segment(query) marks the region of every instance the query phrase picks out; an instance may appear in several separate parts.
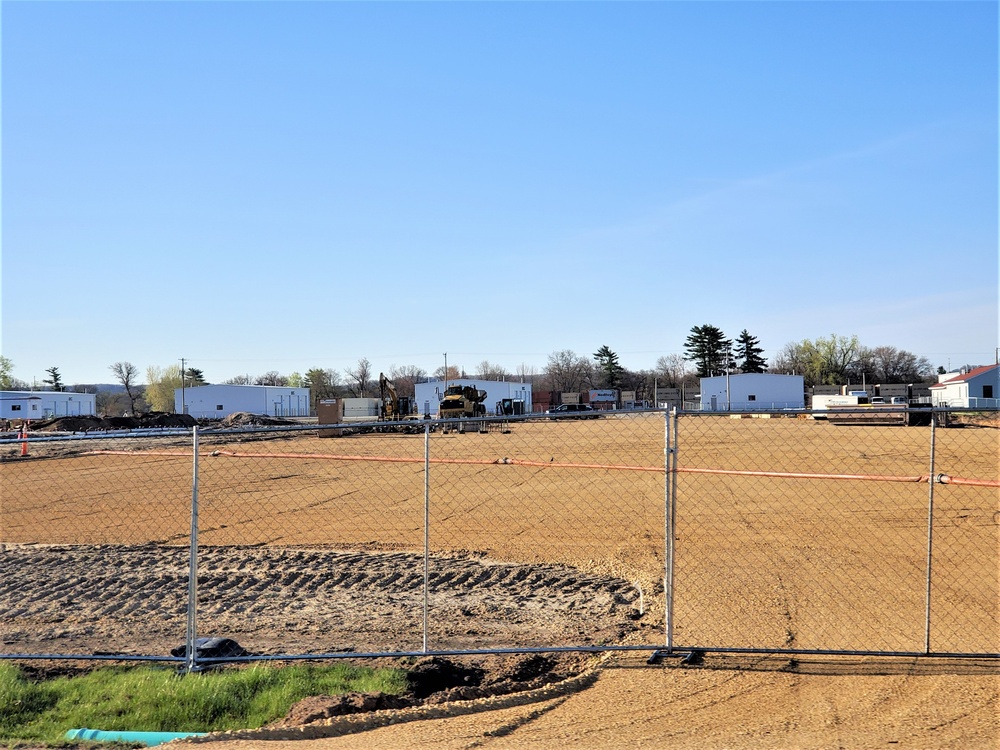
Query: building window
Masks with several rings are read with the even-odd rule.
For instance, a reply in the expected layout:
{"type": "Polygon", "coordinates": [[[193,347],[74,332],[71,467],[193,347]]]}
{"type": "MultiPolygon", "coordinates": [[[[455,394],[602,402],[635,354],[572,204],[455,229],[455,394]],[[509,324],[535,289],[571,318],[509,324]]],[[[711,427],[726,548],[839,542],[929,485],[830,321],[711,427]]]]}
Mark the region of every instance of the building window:
{"type": "Polygon", "coordinates": [[[993,398],[994,396],[993,389],[993,385],[983,385],[983,398],[993,398]]]}
{"type": "Polygon", "coordinates": [[[11,411],[20,411],[21,409],[21,405],[17,404],[13,404],[15,405],[11,405],[11,411]]]}
{"type": "Polygon", "coordinates": [[[33,404],[32,403],[31,408],[33,411],[37,411],[38,410],[38,406],[37,404],[33,404]]]}
{"type": "Polygon", "coordinates": [[[748,401],[752,402],[756,400],[756,398],[755,394],[749,394],[748,397],[748,401]]]}
{"type": "Polygon", "coordinates": [[[224,405],[220,404],[216,406],[217,411],[221,411],[223,410],[223,406],[224,405]]]}

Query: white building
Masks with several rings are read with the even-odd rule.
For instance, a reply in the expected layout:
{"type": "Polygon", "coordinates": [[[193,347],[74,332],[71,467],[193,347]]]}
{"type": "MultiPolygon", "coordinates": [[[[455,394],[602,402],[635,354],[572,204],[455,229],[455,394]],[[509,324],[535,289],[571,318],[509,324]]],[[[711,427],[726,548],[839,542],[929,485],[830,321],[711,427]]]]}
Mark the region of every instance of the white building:
{"type": "Polygon", "coordinates": [[[34,420],[65,416],[96,415],[96,394],[48,391],[0,391],[0,418],[11,420],[34,420]]]}
{"type": "Polygon", "coordinates": [[[1000,365],[978,367],[957,375],[950,373],[944,376],[941,382],[930,386],[932,407],[951,407],[981,409],[997,409],[1000,402],[1000,365]]]}
{"type": "Polygon", "coordinates": [[[765,411],[787,409],[801,409],[805,407],[804,378],[800,375],[792,375],[761,373],[742,373],[702,378],[700,400],[702,411],[765,411]]]}
{"type": "Polygon", "coordinates": [[[306,388],[250,385],[229,385],[221,384],[179,388],[175,389],[175,412],[188,414],[196,418],[222,419],[236,412],[244,412],[279,417],[305,417],[310,415],[310,390],[306,388]]]}
{"type": "MultiPolygon", "coordinates": [[[[487,392],[487,397],[484,403],[488,415],[496,415],[500,404],[505,400],[523,403],[523,413],[530,413],[532,403],[532,389],[530,384],[521,382],[469,379],[452,379],[447,381],[447,386],[470,386],[487,392]]],[[[445,381],[439,380],[415,384],[415,404],[419,413],[436,417],[445,389],[445,381]]]]}

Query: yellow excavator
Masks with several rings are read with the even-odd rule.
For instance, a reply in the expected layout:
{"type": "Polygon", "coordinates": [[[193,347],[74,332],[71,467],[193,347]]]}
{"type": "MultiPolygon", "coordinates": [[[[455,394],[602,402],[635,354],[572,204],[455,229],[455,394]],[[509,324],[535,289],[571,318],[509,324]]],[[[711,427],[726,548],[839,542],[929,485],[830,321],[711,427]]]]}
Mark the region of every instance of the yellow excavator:
{"type": "MultiPolygon", "coordinates": [[[[381,403],[380,404],[378,421],[385,422],[417,421],[419,416],[413,413],[413,401],[410,397],[398,395],[394,383],[381,372],[379,378],[381,403]]],[[[418,429],[417,425],[408,429],[418,429]]],[[[398,428],[405,431],[405,427],[398,428]]]]}

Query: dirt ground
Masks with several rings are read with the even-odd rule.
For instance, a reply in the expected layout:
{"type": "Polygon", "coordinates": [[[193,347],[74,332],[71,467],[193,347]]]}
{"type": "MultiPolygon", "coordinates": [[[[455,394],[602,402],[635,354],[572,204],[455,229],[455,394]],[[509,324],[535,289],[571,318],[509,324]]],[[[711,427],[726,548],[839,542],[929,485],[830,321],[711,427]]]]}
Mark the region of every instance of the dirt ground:
{"type": "MultiPolygon", "coordinates": [[[[344,717],[320,703],[277,728],[212,740],[219,750],[254,747],[324,750],[343,747],[860,747],[995,748],[1000,746],[1000,676],[997,659],[706,654],[700,663],[683,664],[676,654],[649,665],[649,651],[600,657],[583,655],[477,657],[456,662],[481,676],[427,705],[395,706],[344,717]]],[[[518,425],[509,433],[433,436],[433,555],[428,563],[431,648],[657,643],[663,636],[663,472],[663,422],[606,421],[518,425]]],[[[326,653],[420,647],[423,519],[423,436],[373,435],[323,441],[307,433],[262,441],[259,436],[206,436],[201,460],[203,565],[198,583],[202,632],[226,633],[255,653],[326,653]]],[[[920,648],[920,595],[899,590],[901,581],[921,587],[928,484],[819,481],[788,495],[786,479],[679,476],[678,505],[695,509],[677,523],[677,548],[682,562],[676,634],[681,641],[810,648],[920,648]],[[767,593],[728,621],[719,600],[740,596],[747,585],[767,593]],[[823,590],[842,576],[861,592],[823,590]],[[747,570],[730,568],[734,548],[747,570]],[[758,564],[765,560],[788,566],[773,572],[758,564]]],[[[191,462],[182,443],[34,445],[29,460],[8,451],[0,471],[0,635],[5,653],[146,653],[172,649],[183,631],[191,462]]],[[[927,475],[927,429],[851,428],[783,420],[717,420],[695,424],[681,434],[679,467],[906,476],[927,475]]],[[[963,615],[932,632],[936,644],[997,651],[999,492],[994,488],[955,486],[937,492],[935,513],[942,524],[935,605],[963,615]]],[[[996,481],[1000,432],[989,427],[938,431],[935,470],[956,477],[996,481]]]]}

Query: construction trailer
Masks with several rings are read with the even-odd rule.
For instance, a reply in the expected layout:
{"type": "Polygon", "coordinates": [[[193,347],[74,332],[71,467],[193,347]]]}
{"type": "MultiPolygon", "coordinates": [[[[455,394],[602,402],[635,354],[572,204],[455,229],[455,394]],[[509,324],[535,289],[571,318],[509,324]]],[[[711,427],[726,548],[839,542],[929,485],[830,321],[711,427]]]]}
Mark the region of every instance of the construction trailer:
{"type": "Polygon", "coordinates": [[[75,416],[96,415],[96,394],[61,391],[0,391],[0,418],[11,421],[22,420],[38,420],[66,416],[75,416]]]}

